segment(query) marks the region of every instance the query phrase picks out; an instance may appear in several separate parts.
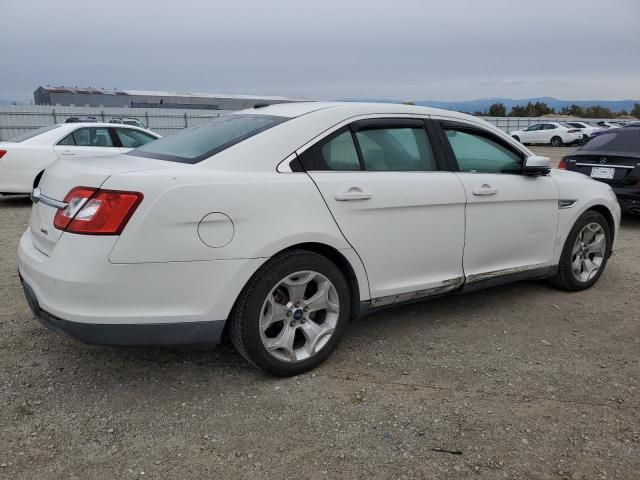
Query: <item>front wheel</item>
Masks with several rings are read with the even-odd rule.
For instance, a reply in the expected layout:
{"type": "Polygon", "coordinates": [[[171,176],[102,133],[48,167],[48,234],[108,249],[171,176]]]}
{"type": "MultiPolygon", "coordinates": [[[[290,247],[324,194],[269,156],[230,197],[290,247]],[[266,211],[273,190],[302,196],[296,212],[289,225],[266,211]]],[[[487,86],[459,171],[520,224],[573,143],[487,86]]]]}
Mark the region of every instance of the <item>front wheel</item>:
{"type": "Polygon", "coordinates": [[[554,136],[551,140],[551,142],[550,142],[553,147],[559,147],[563,145],[563,142],[560,136],[554,136]]]}
{"type": "Polygon", "coordinates": [[[319,254],[303,250],[294,250],[273,258],[256,273],[240,296],[230,318],[230,337],[237,351],[250,363],[276,376],[290,376],[302,373],[315,367],[327,359],[338,344],[345,331],[351,311],[350,291],[346,280],[335,264],[319,254]]]}
{"type": "Polygon", "coordinates": [[[585,290],[595,284],[603,272],[611,252],[611,232],[607,220],[599,213],[595,211],[586,211],[576,222],[570,232],[563,248],[556,276],[551,279],[552,283],[564,289],[574,291],[585,290]]]}

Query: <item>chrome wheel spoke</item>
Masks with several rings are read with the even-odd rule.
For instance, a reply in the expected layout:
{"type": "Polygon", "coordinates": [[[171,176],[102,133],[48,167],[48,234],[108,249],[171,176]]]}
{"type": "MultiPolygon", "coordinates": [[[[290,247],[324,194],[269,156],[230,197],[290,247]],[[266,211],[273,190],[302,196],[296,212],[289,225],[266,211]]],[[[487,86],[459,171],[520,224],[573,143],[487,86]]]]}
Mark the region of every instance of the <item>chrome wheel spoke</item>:
{"type": "Polygon", "coordinates": [[[301,301],[304,297],[305,292],[309,284],[314,278],[316,274],[313,272],[303,272],[302,275],[298,274],[295,274],[282,281],[282,286],[288,291],[291,302],[301,301]]]}
{"type": "Polygon", "coordinates": [[[331,301],[330,297],[331,289],[333,286],[328,282],[323,282],[318,285],[318,289],[313,296],[304,302],[310,313],[323,310],[327,310],[336,312],[339,306],[331,301]]]}
{"type": "Polygon", "coordinates": [[[264,344],[267,349],[272,352],[277,351],[282,351],[288,357],[290,361],[296,361],[296,354],[294,350],[295,329],[286,325],[275,339],[268,339],[264,344]]]}
{"type": "Polygon", "coordinates": [[[311,320],[309,320],[302,324],[300,328],[307,341],[304,347],[307,352],[310,356],[316,353],[316,348],[321,341],[327,336],[333,333],[335,327],[332,325],[328,325],[327,322],[320,325],[311,320]]]}
{"type": "Polygon", "coordinates": [[[265,302],[265,308],[263,308],[263,314],[261,319],[260,324],[261,329],[265,329],[269,327],[273,324],[277,322],[286,320],[287,316],[288,310],[287,306],[276,302],[272,294],[265,302]]]}
{"type": "Polygon", "coordinates": [[[593,253],[604,254],[605,240],[605,234],[599,234],[594,236],[593,240],[587,245],[586,250],[589,253],[593,253]]]}

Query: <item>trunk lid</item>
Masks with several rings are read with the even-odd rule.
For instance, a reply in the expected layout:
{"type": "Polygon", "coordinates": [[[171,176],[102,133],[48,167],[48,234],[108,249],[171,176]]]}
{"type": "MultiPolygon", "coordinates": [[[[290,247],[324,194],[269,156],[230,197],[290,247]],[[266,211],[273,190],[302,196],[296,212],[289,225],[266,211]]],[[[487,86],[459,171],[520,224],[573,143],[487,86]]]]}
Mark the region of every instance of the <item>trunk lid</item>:
{"type": "Polygon", "coordinates": [[[616,153],[612,152],[576,154],[571,155],[565,158],[568,169],[579,172],[613,186],[627,186],[636,184],[640,179],[640,155],[616,153]],[[612,178],[606,178],[608,172],[612,174],[612,178]]]}
{"type": "MultiPolygon", "coordinates": [[[[62,202],[69,191],[73,188],[79,186],[98,188],[112,175],[135,171],[152,170],[175,167],[173,163],[148,158],[125,155],[116,155],[107,157],[91,158],[61,159],[46,169],[38,185],[41,195],[57,201],[62,202]]],[[[62,231],[55,228],[54,223],[54,218],[58,208],[48,205],[41,200],[33,204],[29,226],[34,246],[44,254],[49,255],[62,235],[62,231]]]]}

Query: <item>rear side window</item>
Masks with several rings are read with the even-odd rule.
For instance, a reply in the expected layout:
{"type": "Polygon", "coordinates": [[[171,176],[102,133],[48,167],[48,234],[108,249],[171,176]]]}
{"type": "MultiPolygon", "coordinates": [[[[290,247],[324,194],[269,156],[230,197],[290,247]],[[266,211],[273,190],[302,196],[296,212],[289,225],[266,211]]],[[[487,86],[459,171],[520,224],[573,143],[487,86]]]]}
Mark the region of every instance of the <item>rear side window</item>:
{"type": "Polygon", "coordinates": [[[459,166],[461,172],[486,173],[521,173],[522,164],[520,156],[487,136],[470,130],[462,130],[446,128],[445,132],[459,166]]]}
{"type": "Polygon", "coordinates": [[[425,129],[418,127],[390,127],[388,128],[381,128],[358,130],[356,136],[362,153],[363,163],[366,170],[371,171],[434,171],[438,169],[435,160],[425,129]]]}
{"type": "Polygon", "coordinates": [[[75,131],[71,134],[76,146],[97,147],[114,147],[112,139],[108,128],[91,127],[89,128],[81,128],[75,131]]]}
{"type": "Polygon", "coordinates": [[[132,155],[184,163],[195,164],[253,136],[286,121],[286,117],[259,115],[230,114],[216,118],[204,124],[185,129],[177,133],[157,140],[142,146],[128,153],[132,155]]]}
{"type": "Polygon", "coordinates": [[[360,170],[360,165],[356,148],[350,131],[345,131],[324,144],[321,149],[322,156],[329,170],[360,170]]]}
{"type": "Polygon", "coordinates": [[[123,148],[136,148],[146,144],[157,139],[154,137],[144,132],[133,129],[119,128],[115,128],[116,133],[123,148]]]}
{"type": "Polygon", "coordinates": [[[604,151],[619,152],[636,152],[640,151],[640,133],[637,129],[623,130],[616,129],[595,137],[579,149],[585,151],[606,152],[604,151]]]}

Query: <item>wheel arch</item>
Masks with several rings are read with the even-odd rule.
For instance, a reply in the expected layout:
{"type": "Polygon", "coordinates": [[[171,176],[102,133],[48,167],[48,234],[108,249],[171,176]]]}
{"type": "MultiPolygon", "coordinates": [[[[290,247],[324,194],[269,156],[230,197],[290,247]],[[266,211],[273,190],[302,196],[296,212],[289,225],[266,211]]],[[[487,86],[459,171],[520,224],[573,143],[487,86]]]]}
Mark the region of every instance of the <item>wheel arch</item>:
{"type": "Polygon", "coordinates": [[[612,236],[611,243],[615,240],[616,230],[615,221],[613,215],[609,209],[609,208],[604,205],[600,204],[596,204],[588,208],[585,212],[591,211],[595,211],[603,215],[607,222],[612,236]]]}

